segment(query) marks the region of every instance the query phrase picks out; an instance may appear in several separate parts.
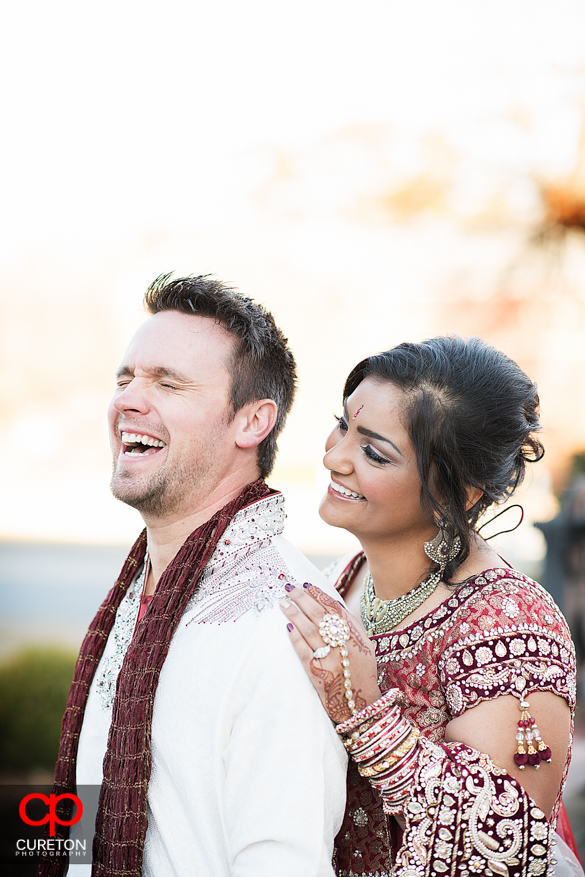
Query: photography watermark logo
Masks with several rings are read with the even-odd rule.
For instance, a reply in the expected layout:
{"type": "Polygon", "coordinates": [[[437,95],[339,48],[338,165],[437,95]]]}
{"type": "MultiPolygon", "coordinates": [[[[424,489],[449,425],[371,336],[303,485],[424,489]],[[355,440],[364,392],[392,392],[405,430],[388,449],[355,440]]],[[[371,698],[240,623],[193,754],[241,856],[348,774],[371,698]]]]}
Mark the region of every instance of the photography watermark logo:
{"type": "Polygon", "coordinates": [[[53,794],[47,795],[38,792],[29,794],[22,798],[19,807],[19,816],[25,824],[32,826],[41,826],[49,824],[49,838],[44,837],[31,839],[19,838],[16,842],[16,855],[34,856],[43,854],[56,855],[68,855],[77,851],[86,852],[87,843],[85,839],[55,838],[57,824],[63,826],[73,826],[81,820],[83,813],[83,803],[77,795],[66,793],[59,795],[53,794]],[[75,808],[75,813],[71,819],[61,819],[57,813],[57,805],[60,801],[65,799],[73,801],[75,808]],[[47,812],[39,819],[33,819],[27,812],[27,804],[37,800],[47,805],[47,812]]]}
{"type": "Polygon", "coordinates": [[[52,793],[48,796],[41,793],[30,793],[21,800],[19,807],[19,814],[22,820],[29,825],[35,825],[39,826],[49,823],[49,833],[51,837],[55,837],[55,830],[56,824],[67,826],[71,826],[79,822],[83,814],[83,805],[81,800],[77,795],[66,793],[57,796],[52,793]],[[48,808],[46,815],[39,820],[33,820],[27,815],[26,808],[27,803],[35,799],[39,799],[47,804],[48,808]],[[57,815],[56,806],[58,802],[65,799],[70,799],[75,803],[76,809],[75,814],[71,820],[62,820],[57,815]]]}
{"type": "Polygon", "coordinates": [[[0,785],[0,823],[2,827],[0,845],[0,863],[23,863],[38,862],[40,858],[68,857],[72,863],[91,863],[92,846],[100,786],[84,786],[77,789],[75,794],[70,792],[55,794],[49,786],[12,786],[0,785]]]}

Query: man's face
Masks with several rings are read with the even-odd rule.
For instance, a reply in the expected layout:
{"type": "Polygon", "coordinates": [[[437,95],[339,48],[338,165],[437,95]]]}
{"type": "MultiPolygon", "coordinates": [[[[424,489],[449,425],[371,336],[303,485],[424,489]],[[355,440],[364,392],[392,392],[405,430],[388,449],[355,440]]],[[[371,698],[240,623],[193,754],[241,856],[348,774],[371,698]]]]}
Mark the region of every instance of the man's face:
{"type": "Polygon", "coordinates": [[[115,497],[139,510],[146,519],[171,519],[192,513],[206,506],[228,476],[233,464],[235,447],[229,397],[231,382],[228,364],[233,344],[232,337],[212,319],[165,310],[148,319],[135,334],[119,368],[116,389],[108,411],[113,461],[112,491],[115,497]]]}

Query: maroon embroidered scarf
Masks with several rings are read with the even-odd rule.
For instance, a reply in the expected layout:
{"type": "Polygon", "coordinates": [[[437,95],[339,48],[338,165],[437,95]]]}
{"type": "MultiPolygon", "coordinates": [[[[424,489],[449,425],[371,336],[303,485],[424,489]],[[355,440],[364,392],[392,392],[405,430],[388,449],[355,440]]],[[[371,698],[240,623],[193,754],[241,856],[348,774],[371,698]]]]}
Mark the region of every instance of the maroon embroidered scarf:
{"type": "MultiPolygon", "coordinates": [[[[93,850],[92,877],[140,877],[147,824],[147,794],[151,768],[150,742],[153,704],[160,674],[174,632],[222,535],[238,511],[272,493],[263,480],[259,479],[245,488],[241,494],[190,535],[162,575],[145,616],[139,623],[119,674],[106,755],[93,850]]],[[[146,553],[146,535],[145,530],[133,546],[114,586],[95,617],[81,647],[63,721],[59,752],[55,773],[54,793],[75,792],[77,750],[89,689],[115,619],[117,610],[146,553]]],[[[62,877],[69,862],[66,857],[46,858],[39,864],[38,877],[62,877]]],[[[68,819],[65,809],[59,818],[68,819]]]]}

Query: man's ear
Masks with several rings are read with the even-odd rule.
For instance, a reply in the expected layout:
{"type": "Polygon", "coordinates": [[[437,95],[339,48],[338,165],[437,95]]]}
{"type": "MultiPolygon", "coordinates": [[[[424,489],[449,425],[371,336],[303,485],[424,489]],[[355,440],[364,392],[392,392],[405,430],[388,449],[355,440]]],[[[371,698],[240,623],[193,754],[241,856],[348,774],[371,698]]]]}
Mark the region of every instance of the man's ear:
{"type": "Polygon", "coordinates": [[[236,413],[235,418],[238,424],[235,440],[236,445],[241,448],[249,448],[258,446],[274,428],[277,417],[277,405],[272,399],[263,399],[246,405],[236,413]]]}

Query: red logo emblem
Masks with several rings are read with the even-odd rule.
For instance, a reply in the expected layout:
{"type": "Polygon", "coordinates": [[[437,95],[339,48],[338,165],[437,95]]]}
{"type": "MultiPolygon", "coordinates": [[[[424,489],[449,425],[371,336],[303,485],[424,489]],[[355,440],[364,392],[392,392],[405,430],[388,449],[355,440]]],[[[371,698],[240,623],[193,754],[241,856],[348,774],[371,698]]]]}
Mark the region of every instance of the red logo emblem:
{"type": "Polygon", "coordinates": [[[19,814],[22,820],[29,825],[39,826],[44,824],[49,823],[51,837],[55,837],[55,825],[71,826],[77,823],[82,818],[83,812],[83,805],[81,799],[76,795],[69,793],[64,793],[57,796],[51,793],[49,796],[39,793],[31,793],[22,799],[19,806],[19,814]],[[32,820],[26,813],[26,806],[31,799],[39,799],[48,805],[48,812],[41,820],[32,820]],[[56,812],[56,804],[63,799],[69,799],[73,800],[76,806],[75,816],[70,821],[64,821],[58,818],[56,812]]]}

